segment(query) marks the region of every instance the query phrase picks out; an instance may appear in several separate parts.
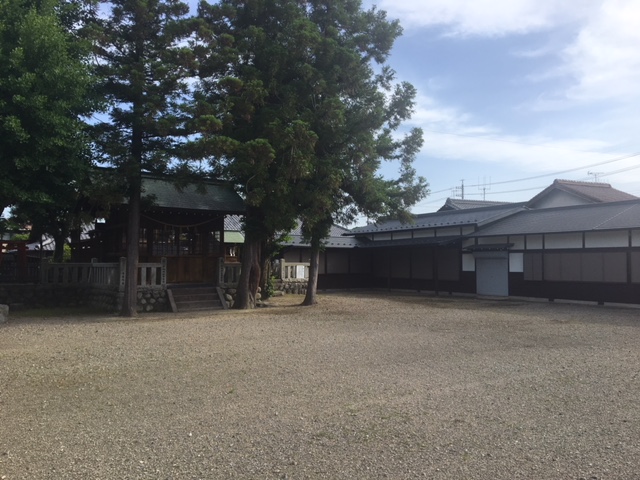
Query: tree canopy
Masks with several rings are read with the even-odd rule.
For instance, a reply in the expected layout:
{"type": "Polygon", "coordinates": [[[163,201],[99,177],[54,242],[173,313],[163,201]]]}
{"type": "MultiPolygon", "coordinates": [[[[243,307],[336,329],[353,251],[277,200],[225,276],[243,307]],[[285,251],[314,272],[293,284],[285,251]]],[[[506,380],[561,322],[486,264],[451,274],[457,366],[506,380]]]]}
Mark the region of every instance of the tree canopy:
{"type": "Polygon", "coordinates": [[[39,220],[42,225],[51,225],[59,212],[72,207],[78,194],[79,184],[83,181],[90,165],[90,160],[84,119],[96,108],[96,99],[91,95],[93,80],[86,58],[88,53],[87,44],[78,37],[68,23],[77,15],[76,6],[51,0],[0,0],[0,170],[0,211],[9,206],[19,206],[32,220],[39,220]]]}
{"type": "Polygon", "coordinates": [[[188,42],[191,33],[188,18],[189,8],[186,3],[176,0],[112,0],[101,4],[107,14],[105,18],[98,18],[94,26],[95,52],[97,63],[95,69],[99,82],[99,91],[107,103],[107,119],[94,125],[94,140],[103,161],[116,167],[128,198],[129,217],[127,232],[127,269],[123,315],[132,316],[136,314],[137,268],[139,253],[139,232],[142,189],[142,172],[166,173],[175,168],[180,157],[180,145],[189,132],[183,107],[189,94],[189,81],[193,71],[193,54],[188,42]]]}
{"type": "Polygon", "coordinates": [[[211,154],[214,170],[235,182],[242,190],[247,203],[245,251],[237,306],[243,308],[250,307],[253,301],[260,265],[258,257],[265,243],[279,231],[291,229],[297,219],[302,219],[304,231],[317,249],[334,220],[353,220],[358,213],[374,216],[403,213],[426,193],[426,182],[415,175],[412,162],[421,144],[421,131],[414,130],[398,141],[394,133],[411,114],[415,90],[407,83],[395,84],[393,72],[385,63],[392,45],[401,32],[398,22],[387,20],[385,13],[375,9],[363,10],[359,0],[297,2],[288,0],[248,1],[222,0],[215,4],[200,3],[201,29],[199,33],[206,43],[200,74],[203,82],[197,98],[200,108],[216,119],[215,128],[202,138],[202,146],[211,154]],[[392,180],[384,179],[378,172],[382,160],[400,161],[399,178],[392,180]]]}

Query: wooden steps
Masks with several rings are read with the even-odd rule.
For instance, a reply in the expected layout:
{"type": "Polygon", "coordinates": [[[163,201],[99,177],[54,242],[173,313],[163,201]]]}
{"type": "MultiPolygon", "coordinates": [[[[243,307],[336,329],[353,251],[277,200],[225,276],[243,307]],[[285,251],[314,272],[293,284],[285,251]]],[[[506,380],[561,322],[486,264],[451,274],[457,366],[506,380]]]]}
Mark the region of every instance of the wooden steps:
{"type": "Polygon", "coordinates": [[[221,310],[224,308],[221,301],[216,287],[200,285],[175,285],[169,288],[169,296],[174,312],[185,312],[200,311],[221,310]]]}

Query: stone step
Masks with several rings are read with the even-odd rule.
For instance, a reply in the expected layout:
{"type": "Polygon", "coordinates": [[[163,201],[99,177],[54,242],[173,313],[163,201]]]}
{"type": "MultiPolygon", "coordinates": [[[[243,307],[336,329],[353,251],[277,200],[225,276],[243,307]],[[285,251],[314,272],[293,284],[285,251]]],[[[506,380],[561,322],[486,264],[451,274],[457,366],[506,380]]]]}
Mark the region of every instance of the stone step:
{"type": "Polygon", "coordinates": [[[222,310],[223,306],[221,302],[216,288],[207,286],[178,286],[171,289],[173,299],[177,312],[216,310],[222,310]]]}

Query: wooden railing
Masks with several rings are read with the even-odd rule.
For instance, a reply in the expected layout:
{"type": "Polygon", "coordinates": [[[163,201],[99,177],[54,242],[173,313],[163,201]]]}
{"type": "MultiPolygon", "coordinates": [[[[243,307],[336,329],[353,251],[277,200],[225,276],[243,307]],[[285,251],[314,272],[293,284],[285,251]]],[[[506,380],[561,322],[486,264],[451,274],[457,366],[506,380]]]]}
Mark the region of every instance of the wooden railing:
{"type": "MultiPolygon", "coordinates": [[[[122,257],[118,263],[100,263],[94,258],[91,263],[55,263],[43,262],[41,272],[41,279],[43,283],[56,284],[77,284],[81,283],[124,290],[126,278],[126,258],[122,257]]],[[[137,285],[146,287],[162,289],[166,288],[167,270],[167,259],[163,257],[159,263],[138,263],[137,285]]]]}
{"type": "Polygon", "coordinates": [[[309,263],[302,263],[286,262],[282,259],[280,266],[280,274],[281,280],[304,280],[309,278],[309,263]]]}

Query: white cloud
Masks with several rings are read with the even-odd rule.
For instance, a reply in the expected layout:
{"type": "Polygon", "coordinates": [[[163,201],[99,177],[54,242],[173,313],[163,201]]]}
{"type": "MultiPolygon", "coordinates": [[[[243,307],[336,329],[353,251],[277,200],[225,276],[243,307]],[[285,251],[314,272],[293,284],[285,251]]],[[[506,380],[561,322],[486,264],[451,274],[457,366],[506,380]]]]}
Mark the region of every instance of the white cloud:
{"type": "Polygon", "coordinates": [[[640,48],[640,3],[636,0],[605,0],[581,30],[575,41],[565,49],[562,55],[566,63],[566,69],[575,79],[575,84],[566,91],[566,96],[569,100],[584,102],[612,99],[623,99],[627,101],[640,98],[640,48]]]}
{"type": "Polygon", "coordinates": [[[578,8],[574,2],[561,2],[556,0],[387,0],[381,0],[378,4],[380,8],[387,11],[391,17],[400,19],[403,26],[409,28],[439,26],[444,27],[448,34],[464,36],[474,35],[493,36],[501,36],[517,33],[525,33],[542,30],[580,18],[596,4],[598,0],[583,0],[578,8]]]}

